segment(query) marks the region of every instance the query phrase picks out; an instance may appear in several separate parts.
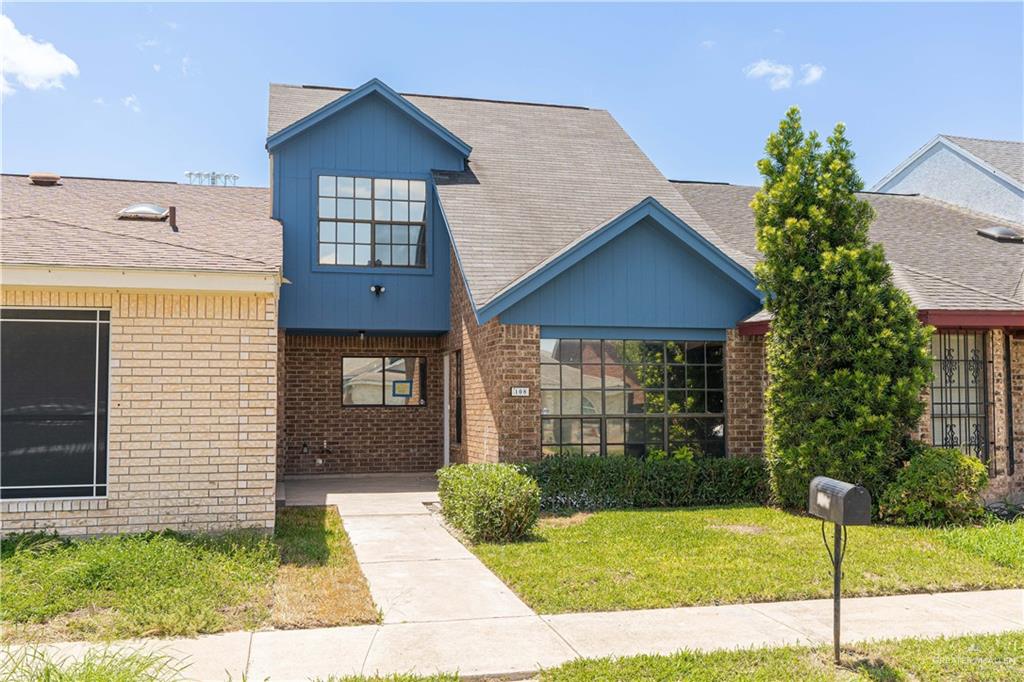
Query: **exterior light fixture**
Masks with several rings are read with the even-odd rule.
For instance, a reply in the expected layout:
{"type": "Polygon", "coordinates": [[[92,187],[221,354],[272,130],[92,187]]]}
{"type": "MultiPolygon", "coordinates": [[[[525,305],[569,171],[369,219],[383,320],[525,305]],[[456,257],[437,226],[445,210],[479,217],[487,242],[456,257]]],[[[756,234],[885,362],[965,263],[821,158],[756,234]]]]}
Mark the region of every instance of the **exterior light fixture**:
{"type": "Polygon", "coordinates": [[[376,296],[380,297],[379,296],[386,291],[385,287],[379,284],[375,284],[370,286],[370,292],[376,296]]]}

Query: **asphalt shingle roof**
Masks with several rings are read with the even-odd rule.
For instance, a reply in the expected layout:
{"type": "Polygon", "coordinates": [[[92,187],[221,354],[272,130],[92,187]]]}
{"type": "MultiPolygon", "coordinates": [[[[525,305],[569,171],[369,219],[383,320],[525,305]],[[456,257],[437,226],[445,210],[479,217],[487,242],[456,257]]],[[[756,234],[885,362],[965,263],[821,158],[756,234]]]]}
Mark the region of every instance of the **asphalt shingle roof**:
{"type": "Polygon", "coordinates": [[[264,188],[199,186],[170,183],[86,178],[63,178],[59,185],[48,187],[33,185],[25,175],[3,175],[0,205],[0,262],[13,264],[251,272],[278,272],[281,265],[281,225],[270,217],[270,191],[264,188]],[[135,203],[151,203],[176,207],[178,232],[173,231],[167,221],[118,220],[117,212],[135,203]]]}
{"type": "MultiPolygon", "coordinates": [[[[978,235],[978,229],[1006,222],[920,196],[862,193],[862,197],[874,207],[876,216],[869,233],[872,240],[883,244],[894,273],[894,281],[909,294],[917,307],[923,309],[972,310],[1024,310],[1024,292],[1021,285],[1024,274],[1024,245],[1000,242],[978,235]]],[[[758,187],[680,181],[675,187],[715,230],[734,247],[743,251],[753,260],[761,257],[756,247],[754,218],[750,203],[758,187]]]]}
{"type": "Polygon", "coordinates": [[[945,135],[941,135],[946,139],[967,151],[1018,182],[1024,185],[1024,142],[993,140],[945,135]]]}
{"type": "MultiPolygon", "coordinates": [[[[435,172],[435,180],[465,276],[476,305],[480,307],[573,242],[651,196],[744,267],[751,267],[754,261],[715,234],[606,111],[584,108],[403,94],[413,104],[472,147],[468,172],[435,172]]],[[[268,136],[346,94],[348,90],[274,84],[270,89],[268,136]]]]}

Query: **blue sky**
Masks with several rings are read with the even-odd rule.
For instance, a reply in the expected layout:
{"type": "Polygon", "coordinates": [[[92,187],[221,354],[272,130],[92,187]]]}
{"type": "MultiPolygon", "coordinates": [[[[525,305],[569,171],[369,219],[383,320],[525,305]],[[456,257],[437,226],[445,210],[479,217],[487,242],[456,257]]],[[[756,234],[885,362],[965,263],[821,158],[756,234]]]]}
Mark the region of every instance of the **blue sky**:
{"type": "Polygon", "coordinates": [[[847,123],[863,178],[870,185],[936,133],[1008,139],[1024,138],[1023,4],[850,4],[456,5],[28,4],[8,2],[3,10],[21,36],[0,41],[19,50],[4,77],[2,171],[52,170],[63,174],[177,180],[191,168],[239,173],[241,185],[267,184],[265,138],[267,83],[276,82],[355,86],[376,75],[399,91],[586,105],[609,110],[668,177],[757,183],[755,165],[765,138],[791,103],[802,107],[806,125],[825,130],[841,119],[847,123]]]}

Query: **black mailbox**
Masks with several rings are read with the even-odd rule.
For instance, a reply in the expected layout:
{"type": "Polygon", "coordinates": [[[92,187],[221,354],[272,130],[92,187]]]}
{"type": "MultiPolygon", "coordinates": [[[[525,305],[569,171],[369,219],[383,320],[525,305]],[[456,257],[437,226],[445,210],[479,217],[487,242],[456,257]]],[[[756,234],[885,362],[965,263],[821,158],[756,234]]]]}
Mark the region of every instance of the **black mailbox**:
{"type": "Polygon", "coordinates": [[[811,481],[809,490],[808,513],[823,520],[846,526],[851,525],[871,525],[871,495],[864,487],[818,475],[811,481]]]}

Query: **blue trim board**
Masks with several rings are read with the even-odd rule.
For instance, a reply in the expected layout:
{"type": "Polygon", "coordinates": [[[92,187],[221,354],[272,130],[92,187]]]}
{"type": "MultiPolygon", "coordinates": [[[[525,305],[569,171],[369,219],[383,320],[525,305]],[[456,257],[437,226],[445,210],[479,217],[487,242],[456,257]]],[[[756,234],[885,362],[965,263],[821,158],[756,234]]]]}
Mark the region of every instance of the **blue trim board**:
{"type": "Polygon", "coordinates": [[[388,101],[415,121],[422,125],[451,146],[465,158],[469,156],[472,148],[462,140],[395,91],[378,79],[374,78],[355,89],[268,137],[266,141],[266,150],[271,151],[290,139],[366,97],[375,93],[388,101]]]}
{"type": "Polygon", "coordinates": [[[540,338],[566,338],[628,340],[661,340],[718,341],[725,341],[727,332],[723,329],[666,328],[595,327],[591,326],[564,326],[542,325],[540,331],[540,338]]]}
{"type": "Polygon", "coordinates": [[[496,316],[583,260],[616,237],[646,218],[652,219],[760,301],[761,295],[757,288],[755,278],[750,272],[727,256],[723,252],[652,197],[647,197],[636,205],[592,232],[561,254],[557,256],[501,293],[477,311],[478,320],[483,323],[496,316]]]}

